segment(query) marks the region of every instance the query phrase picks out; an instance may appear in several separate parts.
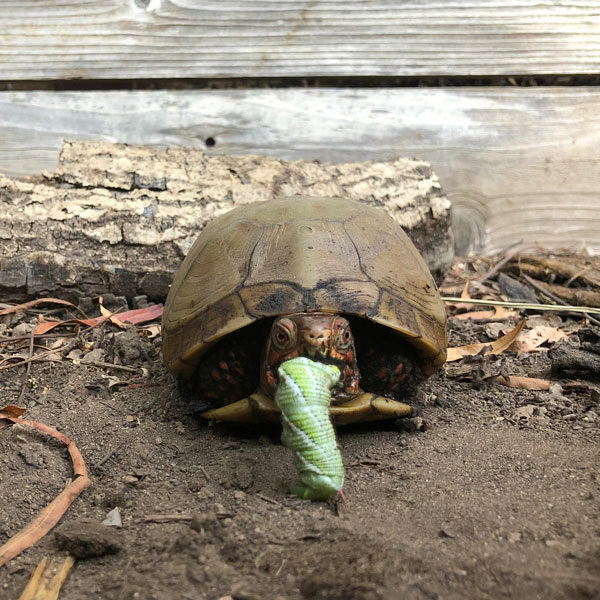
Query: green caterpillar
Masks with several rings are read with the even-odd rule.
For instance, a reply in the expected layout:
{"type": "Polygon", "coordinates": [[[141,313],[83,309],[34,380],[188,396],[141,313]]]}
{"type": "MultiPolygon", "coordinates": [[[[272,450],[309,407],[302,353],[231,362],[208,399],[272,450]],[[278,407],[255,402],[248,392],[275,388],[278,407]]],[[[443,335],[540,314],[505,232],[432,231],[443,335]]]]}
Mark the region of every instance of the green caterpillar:
{"type": "Polygon", "coordinates": [[[329,416],[331,389],[337,382],[341,374],[337,366],[319,363],[303,357],[298,357],[284,362],[278,367],[279,383],[275,396],[275,400],[282,413],[282,442],[294,452],[294,461],[300,477],[300,482],[293,485],[290,492],[304,499],[319,500],[326,499],[341,492],[344,478],[344,468],[341,454],[337,446],[334,429],[329,416]]]}

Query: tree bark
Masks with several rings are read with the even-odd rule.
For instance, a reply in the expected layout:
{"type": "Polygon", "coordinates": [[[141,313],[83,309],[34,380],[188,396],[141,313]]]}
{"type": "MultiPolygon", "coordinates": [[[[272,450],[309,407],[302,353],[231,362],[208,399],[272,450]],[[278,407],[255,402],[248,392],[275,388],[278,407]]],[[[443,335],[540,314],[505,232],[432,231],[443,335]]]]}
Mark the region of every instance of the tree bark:
{"type": "Polygon", "coordinates": [[[108,293],[129,298],[143,294],[154,300],[164,300],[174,271],[206,222],[238,205],[285,195],[304,195],[349,197],[380,206],[405,228],[437,277],[446,270],[453,257],[449,204],[427,162],[404,158],[390,160],[336,164],[280,160],[254,155],[209,157],[196,148],[173,147],[165,150],[108,143],[65,142],[56,172],[24,180],[0,176],[0,300],[7,302],[50,294],[73,300],[108,293]]]}

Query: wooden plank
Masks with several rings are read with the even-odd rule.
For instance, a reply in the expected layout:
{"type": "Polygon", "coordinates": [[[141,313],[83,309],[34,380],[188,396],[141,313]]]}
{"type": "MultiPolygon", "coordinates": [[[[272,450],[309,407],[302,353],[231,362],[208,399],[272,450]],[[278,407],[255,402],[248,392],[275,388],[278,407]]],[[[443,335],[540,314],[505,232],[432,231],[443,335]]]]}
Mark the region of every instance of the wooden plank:
{"type": "Polygon", "coordinates": [[[472,0],[401,2],[394,0],[310,0],[271,0],[200,2],[185,0],[67,0],[57,3],[52,0],[1,1],[0,6],[3,40],[0,50],[0,80],[188,78],[222,77],[491,75],[597,73],[600,62],[600,17],[598,0],[498,0],[479,2],[472,0]]]}
{"type": "Polygon", "coordinates": [[[263,154],[280,158],[330,161],[381,160],[396,156],[419,157],[431,163],[454,206],[458,252],[476,251],[493,252],[519,241],[555,246],[586,244],[600,252],[600,91],[596,88],[555,88],[281,89],[248,90],[108,92],[0,92],[0,170],[8,174],[36,174],[45,168],[54,169],[63,138],[91,139],[160,146],[173,145],[198,146],[213,154],[263,154]]]}

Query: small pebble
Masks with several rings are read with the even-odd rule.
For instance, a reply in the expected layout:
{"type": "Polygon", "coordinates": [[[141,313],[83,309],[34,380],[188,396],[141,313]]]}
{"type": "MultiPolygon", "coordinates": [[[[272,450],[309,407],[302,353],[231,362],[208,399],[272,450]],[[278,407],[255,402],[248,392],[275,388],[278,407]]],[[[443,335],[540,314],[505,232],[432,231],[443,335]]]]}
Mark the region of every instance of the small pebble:
{"type": "Polygon", "coordinates": [[[20,337],[25,336],[30,334],[33,327],[33,325],[28,323],[21,323],[17,325],[12,329],[12,337],[20,337]]]}
{"type": "Polygon", "coordinates": [[[105,518],[101,524],[104,525],[118,528],[122,527],[122,521],[119,508],[115,506],[115,508],[108,512],[105,518]]]}
{"type": "Polygon", "coordinates": [[[105,358],[105,351],[101,348],[97,348],[92,350],[86,354],[81,358],[81,363],[92,362],[104,362],[105,358]]]}
{"type": "Polygon", "coordinates": [[[427,425],[425,421],[422,417],[414,417],[407,419],[400,419],[397,421],[399,429],[408,433],[413,433],[427,430],[427,425]]]}
{"type": "Polygon", "coordinates": [[[55,539],[59,548],[67,551],[76,558],[91,558],[116,553],[122,548],[118,537],[114,529],[107,526],[92,522],[76,520],[64,524],[57,529],[54,534],[55,539]]]}

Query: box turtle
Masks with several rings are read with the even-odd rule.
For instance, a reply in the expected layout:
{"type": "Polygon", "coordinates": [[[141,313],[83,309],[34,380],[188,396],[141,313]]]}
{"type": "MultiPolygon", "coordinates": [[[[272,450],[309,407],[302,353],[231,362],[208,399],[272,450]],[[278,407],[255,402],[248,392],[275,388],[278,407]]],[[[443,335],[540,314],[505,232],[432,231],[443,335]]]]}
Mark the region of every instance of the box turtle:
{"type": "Polygon", "coordinates": [[[381,209],[352,200],[334,198],[290,197],[239,206],[206,225],[177,271],[165,305],[162,328],[164,361],[168,369],[179,377],[182,391],[192,403],[194,410],[204,418],[240,422],[280,421],[282,417],[277,392],[282,376],[282,364],[299,357],[339,368],[339,372],[329,384],[329,414],[335,424],[406,416],[412,409],[402,401],[414,394],[416,385],[442,365],[446,356],[446,311],[427,266],[401,227],[381,209]]]}

